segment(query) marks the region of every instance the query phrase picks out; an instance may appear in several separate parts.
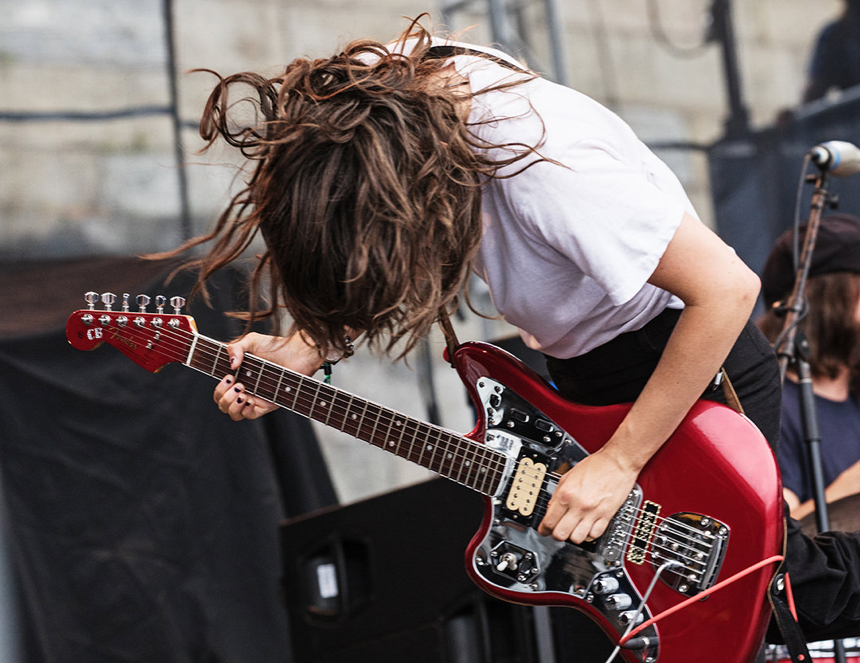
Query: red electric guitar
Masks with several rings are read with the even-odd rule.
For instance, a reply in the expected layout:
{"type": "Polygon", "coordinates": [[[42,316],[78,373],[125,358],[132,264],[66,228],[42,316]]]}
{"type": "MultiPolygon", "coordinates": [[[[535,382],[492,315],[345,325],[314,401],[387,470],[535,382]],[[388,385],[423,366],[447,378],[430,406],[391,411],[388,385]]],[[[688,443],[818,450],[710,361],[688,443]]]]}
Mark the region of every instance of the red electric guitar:
{"type": "MultiPolygon", "coordinates": [[[[696,404],[679,428],[644,468],[636,485],[602,537],[590,543],[559,542],[536,531],[562,471],[602,447],[630,406],[587,407],[571,403],[512,355],[485,343],[464,343],[451,358],[480,415],[474,431],[464,435],[425,423],[248,354],[236,375],[250,393],[416,463],[486,496],[486,516],[466,551],[466,571],[483,590],[504,600],[525,604],[567,606],[582,611],[603,628],[628,663],[748,662],[754,660],[770,615],[765,592],[782,544],[782,491],[775,460],[764,438],[751,422],[727,407],[703,401],[696,404]]],[[[129,311],[127,294],[119,311],[110,310],[116,298],[109,293],[101,297],[106,310],[95,310],[99,295],[88,292],[89,309],[73,312],[65,330],[72,346],[86,351],[106,342],[153,373],[173,361],[219,379],[231,372],[225,344],[198,334],[192,318],[181,314],[182,298],[172,298],[173,313],[164,311],[165,297],[158,297],[156,313],[144,312],[150,298],[139,295],[140,312],[129,311]]]]}

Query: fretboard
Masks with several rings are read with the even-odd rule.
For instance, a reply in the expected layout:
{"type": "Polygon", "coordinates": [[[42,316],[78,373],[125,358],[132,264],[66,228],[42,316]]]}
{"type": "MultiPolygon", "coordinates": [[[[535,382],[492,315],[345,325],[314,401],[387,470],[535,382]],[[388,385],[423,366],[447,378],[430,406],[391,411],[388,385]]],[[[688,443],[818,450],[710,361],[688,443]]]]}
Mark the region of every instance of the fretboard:
{"type": "MultiPolygon", "coordinates": [[[[252,355],[246,354],[236,376],[247,392],[369,443],[486,495],[494,495],[503,477],[506,459],[502,454],[470,439],[437,426],[417,420],[252,355]]],[[[197,334],[184,364],[219,380],[234,372],[230,366],[226,345],[197,334]]]]}

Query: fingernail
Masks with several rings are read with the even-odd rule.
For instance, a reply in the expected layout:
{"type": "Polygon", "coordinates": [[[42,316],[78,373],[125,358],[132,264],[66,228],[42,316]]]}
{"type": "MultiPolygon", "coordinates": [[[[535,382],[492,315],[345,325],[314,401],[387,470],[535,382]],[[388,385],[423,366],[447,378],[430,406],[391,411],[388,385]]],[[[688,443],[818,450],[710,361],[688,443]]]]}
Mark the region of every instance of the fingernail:
{"type": "Polygon", "coordinates": [[[235,367],[237,359],[236,357],[231,357],[230,362],[231,367],[235,367]]]}
{"type": "Polygon", "coordinates": [[[229,385],[230,384],[232,384],[232,379],[230,377],[226,377],[228,378],[225,378],[225,383],[229,385]]]}
{"type": "Polygon", "coordinates": [[[235,388],[234,386],[234,391],[238,393],[241,391],[239,387],[237,385],[235,388]]]}
{"type": "Polygon", "coordinates": [[[243,401],[243,400],[241,397],[237,399],[237,403],[242,403],[243,401]]]}

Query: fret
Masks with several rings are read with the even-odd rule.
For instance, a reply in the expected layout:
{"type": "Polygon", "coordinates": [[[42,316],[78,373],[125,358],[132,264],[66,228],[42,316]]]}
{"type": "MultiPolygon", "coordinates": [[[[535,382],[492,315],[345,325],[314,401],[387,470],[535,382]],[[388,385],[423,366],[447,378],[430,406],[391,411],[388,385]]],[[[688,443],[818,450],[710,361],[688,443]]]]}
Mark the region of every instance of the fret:
{"type": "Polygon", "coordinates": [[[401,455],[401,446],[403,439],[407,426],[407,418],[400,417],[397,422],[400,429],[400,435],[395,446],[395,451],[394,451],[397,455],[401,455]]]}
{"type": "Polygon", "coordinates": [[[448,468],[445,473],[446,476],[455,480],[455,470],[457,470],[458,477],[462,470],[462,462],[459,456],[459,448],[451,435],[446,435],[446,442],[445,459],[448,463],[448,468]]]}
{"type": "Polygon", "coordinates": [[[272,395],[272,402],[277,403],[277,399],[283,379],[283,378],[286,373],[286,369],[282,368],[276,385],[274,391],[272,395]]]}
{"type": "Polygon", "coordinates": [[[295,412],[295,403],[298,396],[298,389],[301,378],[302,377],[297,374],[292,373],[285,370],[282,377],[289,377],[289,379],[279,391],[279,396],[275,399],[278,403],[287,409],[295,412]],[[293,402],[289,405],[285,396],[292,395],[293,397],[293,402]]]}
{"type": "Polygon", "coordinates": [[[361,430],[361,426],[362,426],[366,415],[368,407],[370,403],[368,401],[364,401],[364,407],[362,411],[361,417],[359,419],[354,435],[360,439],[363,439],[360,434],[361,430]]]}
{"type": "Polygon", "coordinates": [[[261,362],[262,364],[259,370],[258,369],[257,379],[253,389],[253,393],[260,394],[258,390],[261,378],[265,369],[265,363],[261,362]]]}
{"type": "Polygon", "coordinates": [[[376,446],[380,446],[384,448],[384,442],[380,445],[374,443],[374,438],[379,422],[382,413],[382,409],[380,407],[375,415],[373,428],[370,434],[367,439],[370,444],[374,444],[376,446]]]}
{"type": "Polygon", "coordinates": [[[297,374],[298,380],[295,385],[291,389],[293,393],[293,400],[290,409],[294,411],[298,412],[297,404],[299,395],[303,388],[303,384],[305,380],[304,376],[297,374]]]}
{"type": "Polygon", "coordinates": [[[217,352],[215,353],[215,357],[213,361],[211,372],[212,375],[216,375],[221,354],[224,350],[224,346],[219,344],[217,348],[217,352]]]}
{"type": "Polygon", "coordinates": [[[459,462],[457,476],[452,478],[459,483],[463,483],[462,476],[464,469],[470,467],[470,461],[467,452],[469,450],[462,447],[462,439],[457,439],[456,444],[457,449],[455,456],[463,455],[459,462]]]}
{"type": "Polygon", "coordinates": [[[346,415],[346,408],[343,414],[338,414],[334,420],[335,422],[340,421],[340,425],[336,425],[336,423],[331,423],[332,416],[338,407],[339,399],[342,399],[346,396],[341,392],[339,390],[333,389],[333,396],[331,406],[325,424],[338,430],[343,431],[343,426],[346,415]]]}
{"type": "Polygon", "coordinates": [[[382,436],[383,440],[383,447],[390,452],[395,453],[395,443],[391,434],[394,426],[399,421],[399,417],[397,413],[391,410],[386,410],[389,415],[388,427],[384,436],[382,436]]]}
{"type": "Polygon", "coordinates": [[[341,431],[346,432],[347,420],[347,416],[355,416],[352,410],[352,406],[355,396],[349,393],[349,401],[345,408],[344,416],[342,423],[341,431]]]}
{"type": "Polygon", "coordinates": [[[336,391],[324,384],[325,388],[324,391],[331,392],[331,397],[328,401],[327,408],[327,413],[324,421],[322,421],[323,425],[328,426],[332,411],[334,408],[334,401],[336,397],[336,391]]]}
{"type": "Polygon", "coordinates": [[[422,463],[424,454],[427,449],[427,443],[429,439],[429,430],[425,434],[424,441],[421,446],[421,449],[418,460],[417,459],[416,463],[425,467],[427,466],[422,463]]]}
{"type": "Polygon", "coordinates": [[[322,383],[318,381],[314,381],[316,382],[316,389],[311,399],[311,403],[310,408],[307,414],[308,418],[313,418],[314,409],[316,405],[316,400],[320,390],[322,383]]]}

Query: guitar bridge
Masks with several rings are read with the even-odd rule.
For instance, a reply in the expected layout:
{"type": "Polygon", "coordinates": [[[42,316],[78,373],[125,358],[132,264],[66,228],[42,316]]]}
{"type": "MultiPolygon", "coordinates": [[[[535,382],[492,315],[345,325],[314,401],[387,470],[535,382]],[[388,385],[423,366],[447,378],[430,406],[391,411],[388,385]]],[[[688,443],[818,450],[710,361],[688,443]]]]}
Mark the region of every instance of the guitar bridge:
{"type": "Polygon", "coordinates": [[[661,574],[661,580],[678,592],[688,596],[693,596],[713,585],[717,579],[725,554],[729,536],[728,526],[707,516],[691,513],[677,513],[666,518],[655,530],[651,558],[654,569],[658,568],[667,562],[681,563],[682,568],[674,567],[668,569],[661,574]]]}

